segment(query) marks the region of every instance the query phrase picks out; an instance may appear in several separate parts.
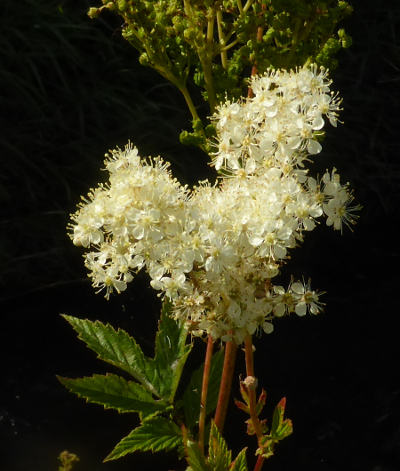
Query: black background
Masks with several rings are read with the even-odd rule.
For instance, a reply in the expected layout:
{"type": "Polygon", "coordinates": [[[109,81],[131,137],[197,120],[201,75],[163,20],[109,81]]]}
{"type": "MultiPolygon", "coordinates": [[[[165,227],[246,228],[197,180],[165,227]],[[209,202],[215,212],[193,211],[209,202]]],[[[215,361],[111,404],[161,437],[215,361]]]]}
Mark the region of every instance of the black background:
{"type": "MultiPolygon", "coordinates": [[[[56,471],[58,455],[64,448],[81,456],[76,471],[182,469],[173,455],[134,454],[116,462],[101,464],[102,459],[137,423],[134,415],[119,415],[83,401],[68,393],[57,381],[56,374],[73,377],[110,371],[78,340],[59,312],[110,322],[131,332],[150,355],[160,305],[145,275],[139,275],[126,292],[107,301],[92,291],[79,252],[64,235],[69,212],[73,211],[80,196],[104,176],[99,170],[104,152],[131,139],[143,154],[164,155],[182,182],[192,183],[211,174],[201,153],[179,145],[178,136],[188,119],[182,98],[150,70],[138,66],[135,52],[119,38],[119,19],[91,21],[85,17],[86,2],[25,1],[16,3],[9,0],[0,5],[2,27],[1,118],[1,266],[1,308],[0,469],[6,471],[56,471]],[[67,24],[57,31],[51,24],[67,24]]],[[[265,468],[270,470],[395,471],[400,469],[400,402],[398,318],[400,301],[398,268],[399,258],[398,214],[399,193],[400,7],[399,3],[371,1],[352,2],[356,10],[345,26],[353,38],[353,47],[339,54],[339,66],[334,75],[334,87],[344,99],[343,125],[328,131],[316,168],[321,171],[334,165],[355,189],[355,198],[363,207],[354,232],[335,233],[321,224],[306,240],[288,265],[287,273],[312,279],[313,287],[325,291],[326,311],[321,316],[277,320],[274,333],[256,340],[256,374],[268,393],[267,414],[282,396],[287,396],[287,415],[294,421],[294,434],[283,442],[265,468]]],[[[236,452],[245,444],[254,450],[253,440],[245,436],[244,416],[230,408],[225,435],[236,452]]],[[[201,347],[198,342],[190,364],[197,365],[201,347]]],[[[240,354],[236,374],[244,370],[240,354]]]]}

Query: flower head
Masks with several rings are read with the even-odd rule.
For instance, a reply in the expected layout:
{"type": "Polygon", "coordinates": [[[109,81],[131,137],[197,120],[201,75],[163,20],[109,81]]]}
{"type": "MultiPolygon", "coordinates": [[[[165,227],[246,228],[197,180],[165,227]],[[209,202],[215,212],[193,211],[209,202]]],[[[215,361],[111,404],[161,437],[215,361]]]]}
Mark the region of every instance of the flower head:
{"type": "Polygon", "coordinates": [[[309,176],[305,164],[322,149],[319,140],[326,118],[336,126],[340,101],[329,89],[331,83],[325,70],[304,67],[295,71],[270,71],[263,76],[250,79],[254,98],[222,104],[213,118],[217,131],[217,146],[213,158],[214,167],[225,174],[214,186],[204,181],[190,191],[173,178],[168,165],[160,158],[141,159],[136,148],[128,144],[124,150],[117,149],[108,155],[105,164],[109,177],[109,183],[92,190],[73,215],[69,230],[73,242],[88,249],[84,260],[95,288],[105,291],[107,299],[112,291],[122,292],[138,270],[145,268],[151,279],[151,286],[172,302],[174,317],[183,321],[194,335],[211,334],[213,338],[233,338],[240,344],[247,335],[259,330],[272,333],[274,318],[293,313],[302,316],[309,312],[316,315],[323,309],[318,294],[307,284],[292,281],[287,289],[273,283],[290,252],[302,241],[305,233],[314,229],[320,216],[327,215],[327,224],[341,230],[343,223],[354,223],[349,204],[352,197],[347,185],[341,185],[337,171],[326,172],[321,181],[309,176]]]}

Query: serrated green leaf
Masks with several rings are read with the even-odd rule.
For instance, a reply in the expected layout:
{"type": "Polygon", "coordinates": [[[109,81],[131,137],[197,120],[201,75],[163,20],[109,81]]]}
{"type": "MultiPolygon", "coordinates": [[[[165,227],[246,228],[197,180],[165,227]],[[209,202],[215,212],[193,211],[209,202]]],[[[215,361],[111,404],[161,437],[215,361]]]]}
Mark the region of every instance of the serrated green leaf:
{"type": "Polygon", "coordinates": [[[231,471],[248,471],[246,459],[246,452],[247,448],[245,448],[241,450],[241,451],[238,455],[233,463],[233,468],[232,466],[231,471]]]}
{"type": "MultiPolygon", "coordinates": [[[[192,375],[189,383],[184,393],[183,398],[185,418],[185,423],[188,428],[193,428],[196,424],[199,418],[202,381],[204,365],[194,371],[192,375]]],[[[206,408],[206,415],[211,414],[215,409],[217,404],[219,388],[222,373],[224,354],[225,353],[221,350],[213,355],[211,362],[206,408]]]]}
{"type": "Polygon", "coordinates": [[[154,369],[157,373],[153,380],[153,384],[158,390],[162,398],[172,402],[181,377],[184,366],[192,347],[190,344],[186,344],[187,332],[183,324],[176,321],[170,316],[170,304],[164,301],[155,342],[155,355],[153,363],[154,369]]]}
{"type": "Polygon", "coordinates": [[[280,402],[277,405],[274,410],[271,429],[271,435],[274,439],[278,440],[282,440],[288,436],[293,432],[293,428],[292,423],[290,419],[284,419],[284,416],[286,404],[286,398],[282,398],[280,402]]]}
{"type": "Polygon", "coordinates": [[[230,450],[229,450],[225,441],[214,422],[212,422],[211,427],[209,441],[209,453],[208,462],[211,467],[213,471],[225,471],[229,469],[231,462],[232,455],[230,450]]]}
{"type": "Polygon", "coordinates": [[[156,452],[164,450],[169,451],[182,445],[182,435],[180,429],[174,422],[162,417],[154,417],[147,421],[135,429],[118,443],[113,450],[104,460],[104,462],[114,460],[136,451],[149,451],[156,452]]]}
{"type": "Polygon", "coordinates": [[[121,377],[113,374],[101,375],[96,374],[90,377],[72,379],[68,378],[58,377],[59,381],[72,392],[85,399],[89,402],[103,405],[106,409],[110,408],[115,409],[122,413],[133,412],[138,412],[143,416],[147,416],[165,410],[167,406],[164,402],[154,400],[152,395],[139,384],[131,381],[128,381],[121,377]]]}
{"type": "Polygon", "coordinates": [[[208,465],[203,454],[200,449],[197,442],[188,441],[185,448],[187,456],[186,457],[187,461],[190,466],[190,471],[211,471],[211,469],[208,465]]]}
{"type": "Polygon", "coordinates": [[[271,433],[273,433],[277,430],[283,419],[285,408],[285,404],[286,403],[282,404],[282,398],[281,400],[276,406],[273,413],[272,425],[271,426],[271,433]]]}
{"type": "Polygon", "coordinates": [[[151,361],[145,357],[140,347],[132,337],[128,333],[121,329],[116,330],[109,324],[104,324],[98,321],[92,321],[85,319],[79,319],[71,316],[62,315],[71,325],[78,334],[78,338],[82,340],[91,349],[98,355],[98,358],[111,364],[127,372],[142,384],[148,391],[160,398],[160,394],[153,384],[152,379],[155,375],[155,368],[151,361]]]}

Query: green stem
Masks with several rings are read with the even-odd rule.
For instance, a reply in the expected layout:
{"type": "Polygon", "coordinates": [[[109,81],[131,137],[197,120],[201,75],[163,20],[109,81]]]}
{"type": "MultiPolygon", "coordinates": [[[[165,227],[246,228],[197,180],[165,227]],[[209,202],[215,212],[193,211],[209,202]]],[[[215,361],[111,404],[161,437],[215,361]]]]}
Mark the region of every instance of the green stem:
{"type": "Polygon", "coordinates": [[[222,48],[221,49],[221,53],[222,51],[226,51],[228,50],[237,44],[239,41],[240,40],[237,39],[233,40],[233,41],[222,48]]]}
{"type": "Polygon", "coordinates": [[[247,1],[244,7],[243,8],[242,12],[244,13],[248,12],[247,11],[253,3],[255,1],[253,0],[247,0],[247,1]]]}
{"type": "Polygon", "coordinates": [[[198,54],[202,67],[204,76],[205,86],[207,92],[209,105],[210,107],[210,112],[213,113],[216,105],[216,99],[214,87],[213,83],[212,70],[213,47],[214,37],[213,39],[214,31],[215,11],[213,7],[210,12],[209,18],[207,24],[206,44],[203,50],[198,49],[198,54]]]}
{"type": "Polygon", "coordinates": [[[209,11],[209,16],[207,24],[207,32],[206,36],[207,46],[211,48],[212,48],[213,43],[214,39],[214,31],[215,11],[212,7],[209,11]]]}
{"type": "Polygon", "coordinates": [[[292,65],[292,61],[295,54],[297,45],[298,43],[300,27],[301,27],[301,20],[297,18],[295,26],[291,43],[290,51],[289,52],[287,62],[287,68],[290,68],[292,65]]]}
{"type": "Polygon", "coordinates": [[[233,339],[230,341],[226,342],[225,351],[223,370],[219,391],[217,406],[214,421],[221,434],[222,433],[226,416],[231,389],[235,364],[237,350],[237,346],[233,339]]]}
{"type": "Polygon", "coordinates": [[[226,50],[228,50],[224,48],[225,44],[225,39],[222,27],[222,11],[218,9],[216,14],[218,30],[219,44],[221,48],[220,50],[221,62],[223,68],[227,70],[228,62],[227,55],[226,50]]]}
{"type": "Polygon", "coordinates": [[[200,120],[200,119],[195,106],[193,102],[190,94],[186,86],[179,85],[178,88],[180,90],[184,97],[187,105],[191,113],[193,120],[200,120]]]}
{"type": "Polygon", "coordinates": [[[207,92],[208,100],[209,105],[211,114],[213,114],[216,106],[216,99],[214,87],[213,83],[212,70],[211,62],[208,57],[203,57],[199,55],[200,60],[204,74],[205,86],[207,92]]]}
{"type": "MultiPolygon", "coordinates": [[[[216,98],[213,83],[212,70],[213,48],[213,41],[215,14],[215,8],[211,7],[208,12],[207,29],[204,42],[203,30],[200,36],[201,40],[194,40],[192,45],[195,49],[200,61],[201,67],[204,75],[205,87],[208,97],[208,101],[211,113],[213,113],[216,105],[216,98]]],[[[189,0],[184,0],[184,11],[186,16],[189,20],[194,17],[193,9],[189,0]]],[[[199,29],[199,25],[193,23],[191,27],[199,29]]]]}
{"type": "MultiPolygon", "coordinates": [[[[245,14],[250,7],[254,1],[255,0],[250,0],[244,5],[246,6],[242,8],[241,5],[242,5],[240,1],[240,6],[238,2],[239,15],[239,19],[243,14],[245,14]]],[[[225,43],[227,43],[232,36],[236,33],[236,31],[233,27],[230,31],[225,34],[225,43]]],[[[235,40],[234,42],[236,45],[237,40],[235,40]]],[[[233,47],[231,46],[230,46],[228,47],[233,47]]]]}
{"type": "Polygon", "coordinates": [[[204,437],[206,417],[207,394],[208,392],[209,380],[213,347],[213,340],[210,334],[208,338],[206,353],[203,374],[200,404],[199,429],[199,434],[198,441],[199,447],[202,453],[204,453],[204,437]]]}

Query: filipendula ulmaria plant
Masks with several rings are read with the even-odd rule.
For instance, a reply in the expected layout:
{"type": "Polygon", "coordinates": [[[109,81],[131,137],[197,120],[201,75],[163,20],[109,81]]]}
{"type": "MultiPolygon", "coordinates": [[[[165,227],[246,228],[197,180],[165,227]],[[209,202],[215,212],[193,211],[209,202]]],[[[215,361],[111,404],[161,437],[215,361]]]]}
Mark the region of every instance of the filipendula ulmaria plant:
{"type": "MultiPolygon", "coordinates": [[[[92,190],[71,217],[69,233],[74,244],[86,248],[84,258],[93,286],[107,298],[114,292],[123,292],[139,270],[145,269],[163,302],[153,358],[146,357],[134,339],[126,332],[101,323],[64,316],[82,339],[103,360],[122,370],[124,375],[108,374],[76,379],[59,378],[69,389],[87,400],[121,412],[139,414],[140,425],[118,443],[105,460],[112,460],[136,451],[156,451],[176,449],[192,471],[246,470],[246,448],[234,459],[222,435],[231,389],[238,346],[243,345],[247,373],[240,383],[241,399],[234,402],[247,416],[247,433],[257,438],[255,471],[261,470],[265,460],[273,455],[277,443],[292,433],[292,422],[284,416],[286,398],[276,405],[270,425],[261,415],[266,401],[266,392],[262,389],[258,397],[254,365],[252,335],[263,332],[272,333],[276,319],[288,315],[316,315],[323,309],[319,293],[311,288],[310,283],[293,279],[287,287],[275,282],[291,252],[317,224],[319,218],[325,217],[327,225],[341,231],[344,225],[352,225],[356,219],[352,193],[347,184],[342,184],[336,169],[327,170],[322,177],[309,175],[310,165],[322,149],[320,141],[326,121],[337,126],[341,99],[330,90],[331,82],[326,68],[310,63],[308,54],[305,64],[292,70],[270,68],[263,74],[258,73],[263,56],[255,58],[246,98],[229,98],[214,104],[211,118],[214,134],[203,147],[209,149],[212,164],[219,173],[218,183],[201,182],[192,189],[182,185],[172,176],[168,164],[159,157],[143,159],[132,144],[110,151],[104,162],[110,181],[92,190]],[[204,365],[192,374],[187,386],[178,387],[193,341],[197,336],[207,341],[204,365]],[[212,355],[216,343],[222,348],[212,355]]],[[[177,68],[196,56],[184,42],[177,68]]],[[[153,12],[156,30],[159,2],[142,2],[147,15],[153,12]]],[[[186,2],[182,15],[186,22],[194,22],[197,12],[188,13],[186,2]]],[[[261,4],[260,13],[267,7],[279,17],[274,2],[261,4]]],[[[244,7],[238,2],[235,6],[242,12],[260,4],[249,2],[244,7]]],[[[218,12],[208,19],[218,25],[218,12]]],[[[171,2],[172,13],[181,4],[171,2]]],[[[278,2],[288,8],[293,2],[278,2]]],[[[229,3],[218,3],[223,10],[229,3]]],[[[204,7],[206,2],[192,3],[204,7]]],[[[201,16],[194,23],[201,25],[201,16]]]]}
{"type": "Polygon", "coordinates": [[[182,131],[181,142],[198,145],[208,152],[207,139],[214,131],[207,121],[207,115],[214,113],[216,106],[227,99],[236,99],[247,93],[247,79],[254,67],[261,74],[271,67],[289,69],[309,62],[332,69],[338,64],[334,57],[340,49],[348,47],[352,41],[343,28],[338,30],[337,25],[352,12],[352,7],[345,1],[337,0],[241,0],[103,0],[103,6],[89,9],[89,17],[96,17],[104,8],[122,16],[122,35],[138,51],[141,64],[151,67],[177,87],[183,95],[192,116],[193,132],[182,131]],[[199,86],[209,106],[209,112],[199,116],[191,91],[193,84],[199,86]]]}

